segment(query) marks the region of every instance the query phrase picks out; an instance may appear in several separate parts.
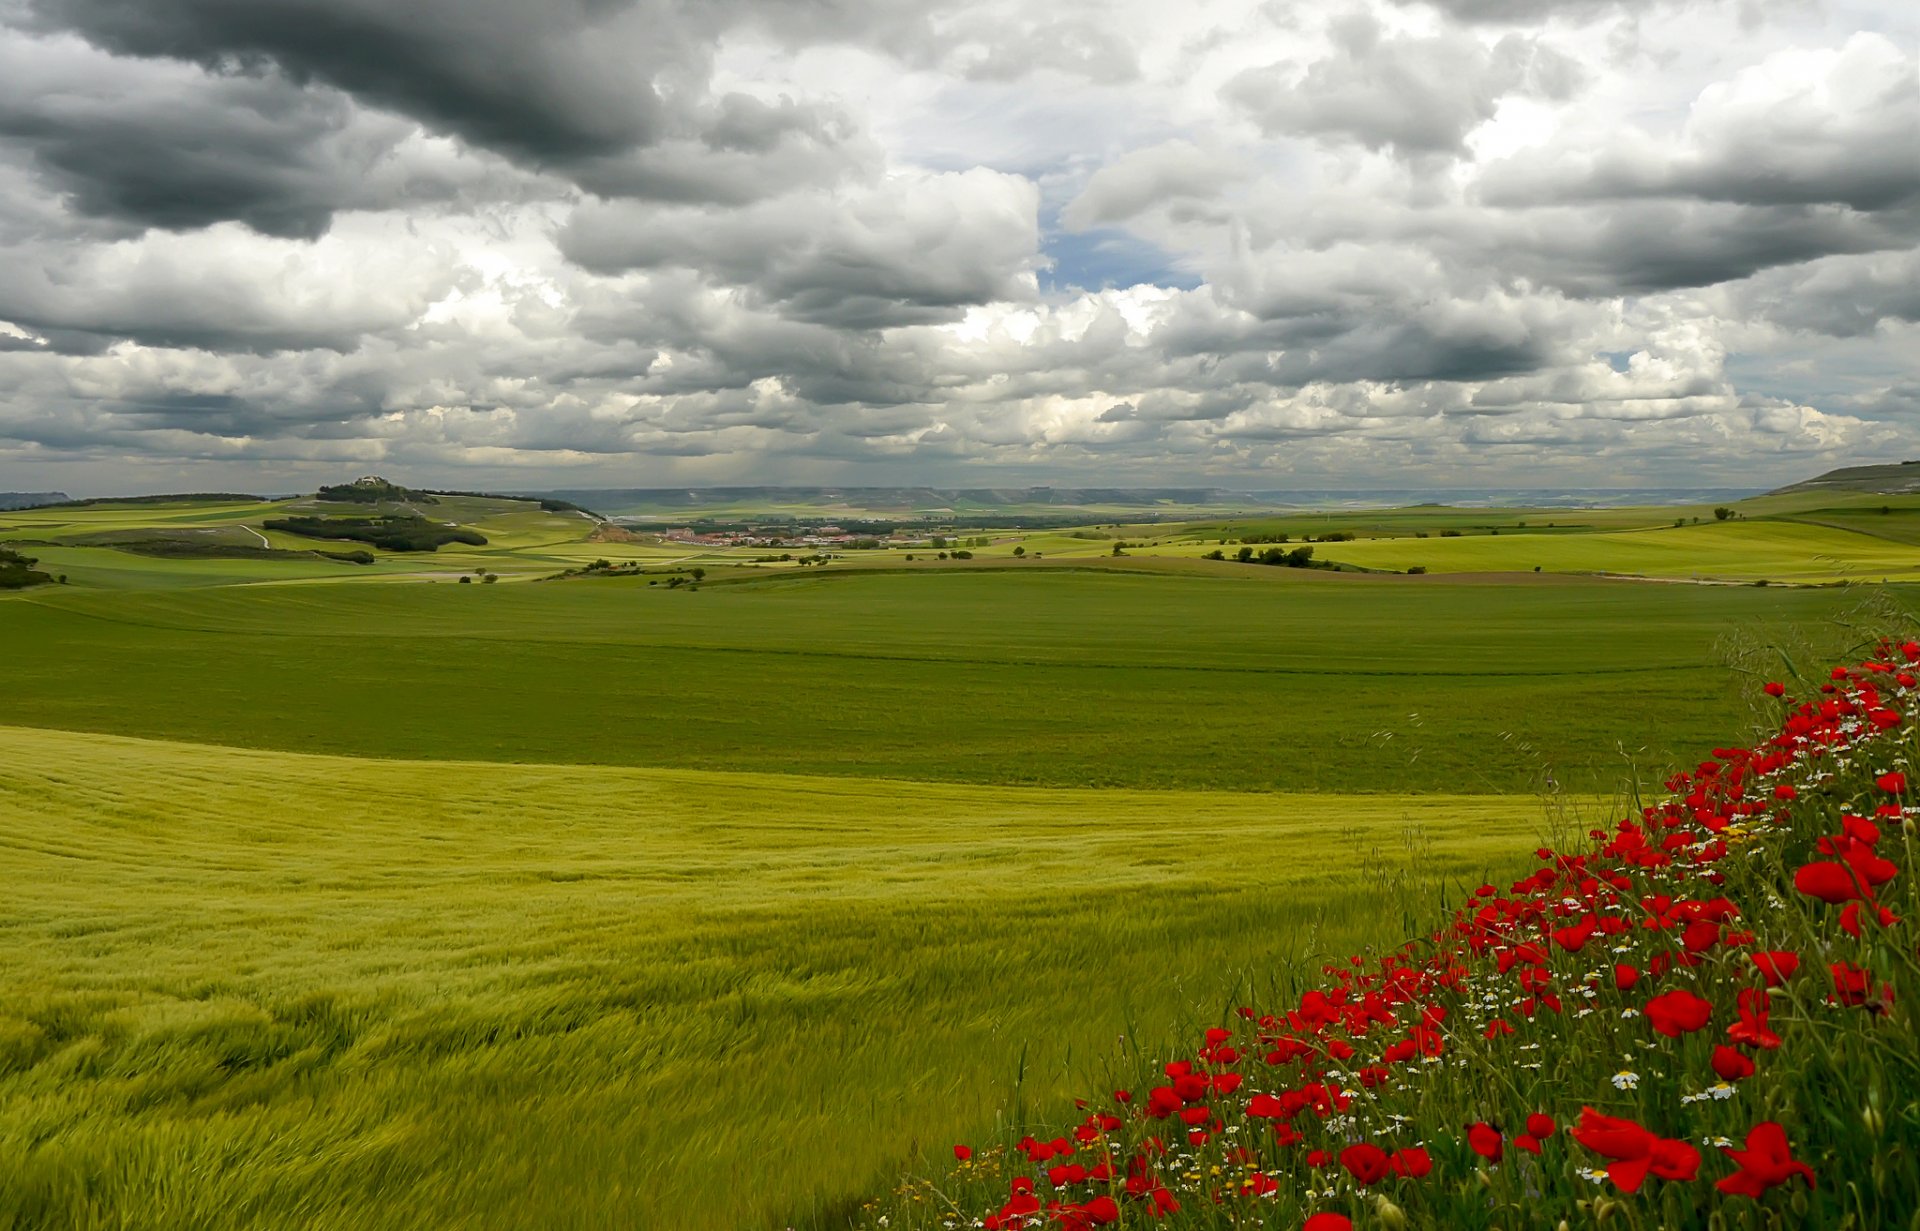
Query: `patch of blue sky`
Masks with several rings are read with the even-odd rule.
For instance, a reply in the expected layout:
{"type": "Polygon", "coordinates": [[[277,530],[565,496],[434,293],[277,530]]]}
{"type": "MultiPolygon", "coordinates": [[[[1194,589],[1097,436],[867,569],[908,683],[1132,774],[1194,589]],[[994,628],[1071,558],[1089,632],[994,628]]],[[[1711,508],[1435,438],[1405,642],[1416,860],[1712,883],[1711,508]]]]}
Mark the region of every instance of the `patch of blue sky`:
{"type": "Polygon", "coordinates": [[[1047,293],[1123,288],[1144,284],[1187,290],[1196,288],[1202,281],[1199,275],[1156,244],[1118,228],[1099,228],[1082,231],[1066,230],[1055,221],[1043,231],[1042,252],[1051,264],[1039,271],[1040,287],[1047,293]]]}

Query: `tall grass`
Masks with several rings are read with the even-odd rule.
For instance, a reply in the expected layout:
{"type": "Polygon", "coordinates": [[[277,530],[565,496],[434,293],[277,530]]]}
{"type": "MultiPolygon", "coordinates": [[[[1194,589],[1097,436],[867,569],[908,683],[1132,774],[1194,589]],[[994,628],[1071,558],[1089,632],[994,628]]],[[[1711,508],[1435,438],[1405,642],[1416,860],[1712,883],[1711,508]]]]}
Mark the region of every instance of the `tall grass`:
{"type": "Polygon", "coordinates": [[[1534,840],[1539,812],[1526,798],[1275,797],[979,788],[690,772],[355,761],[0,727],[0,1228],[747,1228],[844,1211],[925,1150],[1054,1107],[1135,1051],[1289,978],[1272,954],[1339,950],[1398,928],[1361,871],[1371,864],[1414,883],[1468,883],[1534,840]]]}

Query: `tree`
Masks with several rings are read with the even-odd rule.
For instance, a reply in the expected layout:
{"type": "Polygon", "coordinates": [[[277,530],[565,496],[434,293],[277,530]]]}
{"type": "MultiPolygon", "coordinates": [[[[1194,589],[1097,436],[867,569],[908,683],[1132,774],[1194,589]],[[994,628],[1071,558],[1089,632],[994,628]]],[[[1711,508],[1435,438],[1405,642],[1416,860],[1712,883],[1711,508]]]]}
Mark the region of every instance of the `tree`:
{"type": "Polygon", "coordinates": [[[1026,554],[1024,546],[1016,546],[1013,550],[1012,554],[1016,557],[1022,557],[1026,554]]]}
{"type": "Polygon", "coordinates": [[[1734,517],[1734,512],[1731,508],[1724,506],[1719,506],[1714,509],[1714,515],[1717,521],[1724,521],[1734,517]]]}
{"type": "Polygon", "coordinates": [[[1111,555],[1114,557],[1121,557],[1125,555],[1124,546],[1124,542],[1117,542],[1112,546],[1111,555]]]}
{"type": "Polygon", "coordinates": [[[1243,545],[1237,549],[1235,557],[1239,562],[1247,562],[1251,560],[1254,554],[1254,550],[1251,546],[1243,545]]]}
{"type": "Polygon", "coordinates": [[[703,580],[706,574],[706,570],[702,567],[696,567],[691,570],[692,577],[696,582],[703,580]]]}

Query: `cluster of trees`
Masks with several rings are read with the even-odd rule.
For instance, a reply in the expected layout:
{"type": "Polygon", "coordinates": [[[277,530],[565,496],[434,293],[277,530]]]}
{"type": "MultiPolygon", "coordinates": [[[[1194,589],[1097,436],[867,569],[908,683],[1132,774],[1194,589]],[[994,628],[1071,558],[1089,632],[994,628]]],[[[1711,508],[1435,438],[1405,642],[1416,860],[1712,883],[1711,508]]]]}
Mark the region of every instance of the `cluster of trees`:
{"type": "Polygon", "coordinates": [[[359,541],[384,550],[399,552],[431,552],[448,543],[482,546],[488,542],[485,536],[467,527],[442,525],[418,516],[394,516],[368,518],[338,518],[299,516],[267,520],[263,523],[266,529],[283,531],[311,538],[359,541]]]}
{"type": "MultiPolygon", "coordinates": [[[[1330,567],[1328,563],[1313,561],[1314,549],[1310,546],[1302,546],[1286,550],[1279,546],[1269,546],[1257,552],[1253,546],[1241,545],[1233,557],[1237,562],[1296,568],[1321,568],[1330,567]]],[[[1205,554],[1204,559],[1223,560],[1227,558],[1222,550],[1216,549],[1205,554]]]]}
{"type": "Polygon", "coordinates": [[[54,582],[54,577],[34,568],[38,560],[8,549],[0,548],[0,589],[18,589],[54,582]]]}

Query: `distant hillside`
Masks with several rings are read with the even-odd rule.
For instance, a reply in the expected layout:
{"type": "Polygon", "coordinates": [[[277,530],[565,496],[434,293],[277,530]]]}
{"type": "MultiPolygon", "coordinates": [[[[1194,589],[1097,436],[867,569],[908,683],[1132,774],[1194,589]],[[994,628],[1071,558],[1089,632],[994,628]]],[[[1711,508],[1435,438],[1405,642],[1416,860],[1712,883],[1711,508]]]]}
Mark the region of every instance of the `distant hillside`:
{"type": "Polygon", "coordinates": [[[65,492],[0,492],[0,510],[14,510],[67,502],[71,499],[65,492]]]}
{"type": "Polygon", "coordinates": [[[631,512],[723,508],[853,510],[897,514],[924,511],[1055,508],[1185,508],[1246,509],[1264,507],[1266,503],[1245,493],[1213,488],[1074,488],[1052,487],[977,488],[821,486],[817,487],[760,486],[561,490],[530,493],[606,511],[631,512]]]}
{"type": "Polygon", "coordinates": [[[1780,488],[1769,494],[1774,495],[1809,492],[1841,492],[1895,495],[1920,493],[1920,459],[1896,463],[1840,468],[1811,479],[1780,488]]]}

